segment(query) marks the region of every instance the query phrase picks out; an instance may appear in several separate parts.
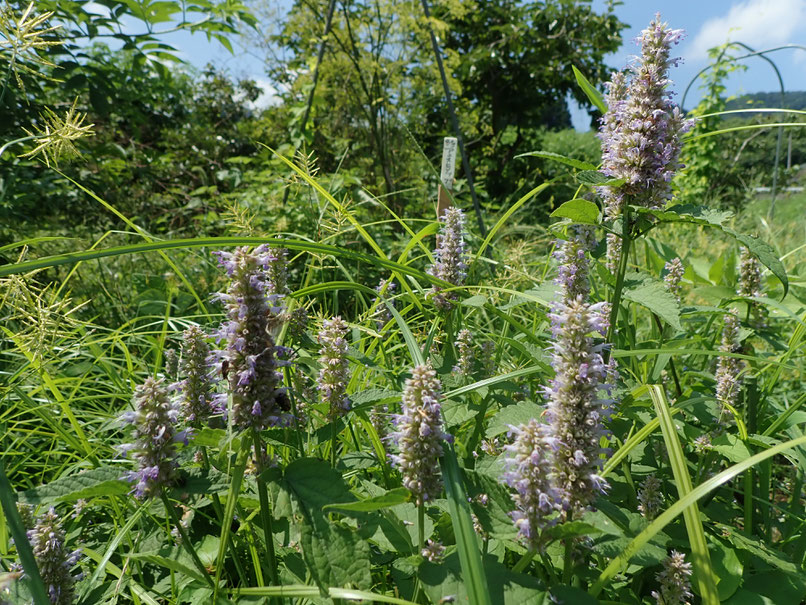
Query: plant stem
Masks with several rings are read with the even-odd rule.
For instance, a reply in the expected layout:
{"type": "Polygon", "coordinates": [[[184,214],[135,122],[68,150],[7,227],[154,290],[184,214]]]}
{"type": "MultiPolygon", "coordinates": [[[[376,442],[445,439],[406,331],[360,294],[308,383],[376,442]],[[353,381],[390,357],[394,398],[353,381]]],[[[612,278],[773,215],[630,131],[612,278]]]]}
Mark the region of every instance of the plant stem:
{"type": "Polygon", "coordinates": [[[520,573],[524,571],[533,559],[536,553],[532,550],[530,550],[525,553],[512,569],[513,573],[520,573]]]}
{"type": "Polygon", "coordinates": [[[564,555],[563,574],[562,583],[565,585],[570,585],[572,568],[572,560],[573,540],[569,538],[565,540],[564,544],[565,550],[564,555]]]}
{"type": "Polygon", "coordinates": [[[278,569],[274,545],[272,525],[272,516],[266,483],[262,476],[264,468],[264,463],[261,439],[257,431],[253,429],[253,436],[255,455],[255,459],[257,470],[257,482],[260,505],[260,512],[267,552],[269,560],[269,570],[271,583],[276,586],[279,586],[278,569]]]}
{"type": "Polygon", "coordinates": [[[419,548],[421,553],[425,546],[425,542],[424,533],[425,532],[424,525],[425,514],[424,507],[424,503],[421,503],[418,507],[418,536],[419,548]]]}
{"type": "Polygon", "coordinates": [[[631,242],[631,236],[629,210],[629,206],[625,205],[622,215],[622,240],[619,263],[611,306],[606,342],[613,344],[613,335],[618,317],[618,313],[621,301],[623,291],[624,279],[628,263],[628,258],[631,242]]]}
{"type": "Polygon", "coordinates": [[[176,513],[173,506],[170,502],[164,489],[161,489],[160,494],[167,513],[170,518],[172,523],[179,533],[181,538],[182,545],[191,557],[199,572],[212,589],[214,585],[212,579],[209,574],[192,545],[189,538],[176,513]]]}
{"type": "Polygon", "coordinates": [[[337,439],[338,433],[337,429],[337,425],[338,419],[333,419],[331,427],[331,448],[330,457],[331,465],[334,469],[336,466],[336,459],[337,439]]]}

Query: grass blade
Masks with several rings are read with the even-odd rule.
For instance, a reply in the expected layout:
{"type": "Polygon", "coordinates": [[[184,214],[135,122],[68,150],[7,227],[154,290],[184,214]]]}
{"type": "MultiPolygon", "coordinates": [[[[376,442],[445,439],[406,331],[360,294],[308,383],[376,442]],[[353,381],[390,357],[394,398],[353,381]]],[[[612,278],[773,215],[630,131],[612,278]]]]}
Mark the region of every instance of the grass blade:
{"type": "Polygon", "coordinates": [[[466,494],[462,482],[460,471],[455,452],[452,445],[446,444],[444,448],[444,455],[442,459],[442,466],[451,520],[455,534],[458,552],[463,578],[467,589],[470,605],[492,605],[477,537],[474,529],[466,494]]]}
{"type": "MultiPolygon", "coordinates": [[[[696,500],[683,510],[684,519],[691,548],[694,573],[704,605],[719,605],[720,601],[716,585],[716,578],[711,563],[707,544],[696,500]]],[[[650,385],[649,394],[655,406],[672,468],[680,499],[686,498],[693,490],[686,460],[662,386],[650,385]]]]}
{"type": "Polygon", "coordinates": [[[3,463],[0,460],[0,503],[17,550],[21,563],[26,575],[26,579],[35,605],[49,605],[50,601],[42,579],[30,544],[13,496],[14,492],[5,474],[3,463]]]}
{"type": "Polygon", "coordinates": [[[699,485],[657,517],[650,525],[634,538],[620,554],[609,564],[589,590],[589,594],[595,597],[600,594],[605,585],[626,567],[632,557],[659,532],[692,504],[722,485],[759,463],[786,451],[802,445],[806,445],[806,435],[779,444],[755,455],[725,470],[699,485]]]}

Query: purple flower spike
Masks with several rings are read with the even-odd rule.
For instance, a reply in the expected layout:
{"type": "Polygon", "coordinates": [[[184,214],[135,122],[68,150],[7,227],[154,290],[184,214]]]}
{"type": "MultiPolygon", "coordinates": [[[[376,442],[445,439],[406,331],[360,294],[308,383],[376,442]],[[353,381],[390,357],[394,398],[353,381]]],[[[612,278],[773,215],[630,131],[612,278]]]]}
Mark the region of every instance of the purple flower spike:
{"type": "Polygon", "coordinates": [[[267,271],[283,257],[265,246],[261,246],[251,252],[245,246],[232,252],[219,252],[220,262],[231,278],[231,283],[226,293],[222,296],[228,320],[222,326],[220,333],[226,340],[226,347],[221,356],[226,365],[230,392],[232,396],[232,423],[239,430],[254,429],[261,430],[266,427],[287,423],[291,418],[281,412],[278,402],[285,399],[282,387],[282,375],[278,372],[272,333],[282,320],[281,294],[273,293],[277,285],[269,281],[267,271]]]}
{"type": "Polygon", "coordinates": [[[664,267],[666,274],[664,278],[664,282],[671,293],[675,296],[676,300],[680,303],[682,290],[681,285],[681,281],[685,270],[680,258],[677,257],[666,263],[664,267]]]}
{"type": "Polygon", "coordinates": [[[503,476],[504,481],[515,490],[514,498],[517,509],[510,513],[522,541],[532,550],[541,549],[540,530],[554,522],[549,517],[561,508],[560,496],[553,484],[553,471],[552,467],[553,453],[552,441],[548,427],[537,420],[533,419],[519,427],[512,427],[511,433],[515,435],[514,443],[505,447],[507,470],[503,476]]]}
{"type": "Polygon", "coordinates": [[[472,333],[466,329],[461,329],[457,335],[456,346],[459,355],[456,364],[453,368],[453,372],[462,377],[469,377],[473,372],[476,359],[472,333]]]}
{"type": "MultiPolygon", "coordinates": [[[[608,86],[607,98],[608,110],[602,120],[599,134],[602,144],[603,173],[625,181],[621,185],[600,187],[605,200],[605,217],[612,220],[620,215],[625,203],[656,209],[664,207],[671,197],[671,180],[677,170],[683,166],[678,162],[681,147],[680,136],[693,127],[693,121],[684,119],[678,106],[671,100],[672,94],[667,89],[671,83],[667,76],[670,67],[678,65],[679,59],[670,57],[671,47],[682,40],[683,31],[670,29],[667,24],[661,22],[659,13],[637,40],[641,47],[641,55],[630,68],[632,76],[629,83],[624,73],[614,73],[608,86]]],[[[608,238],[608,266],[613,272],[618,265],[620,254],[620,238],[611,234],[608,238]]]]}
{"type": "Polygon", "coordinates": [[[69,553],[65,548],[65,534],[54,508],[50,508],[48,512],[41,516],[37,521],[34,529],[28,531],[28,539],[31,545],[42,580],[47,589],[50,602],[57,605],[71,605],[74,601],[74,585],[81,575],[73,575],[72,571],[80,559],[81,552],[77,550],[69,553]]]}
{"type": "Polygon", "coordinates": [[[439,497],[443,488],[439,470],[439,459],[442,454],[442,441],[448,437],[443,431],[442,426],[440,399],[441,384],[431,366],[426,364],[415,367],[412,371],[412,377],[407,379],[402,399],[402,413],[395,418],[397,430],[388,436],[389,442],[397,444],[400,454],[390,456],[391,461],[401,472],[404,486],[410,490],[418,506],[439,497]]]}
{"type": "Polygon", "coordinates": [[[554,464],[556,486],[561,494],[565,516],[570,519],[590,506],[597,494],[605,492],[606,483],[599,475],[605,452],[599,442],[608,434],[603,424],[609,415],[608,401],[599,398],[598,392],[605,389],[609,371],[601,356],[600,347],[594,346],[591,333],[604,333],[606,326],[605,317],[598,305],[590,305],[580,297],[566,302],[557,307],[550,316],[556,338],[553,348],[552,365],[556,373],[547,391],[549,399],[548,416],[552,436],[555,441],[554,464]]]}
{"type": "Polygon", "coordinates": [[[150,378],[136,388],[133,402],[136,413],[124,413],[125,418],[134,425],[134,443],[125,445],[122,449],[133,452],[132,457],[139,463],[139,469],[128,474],[126,478],[135,484],[132,490],[137,497],[143,499],[156,495],[163,486],[169,485],[177,468],[175,443],[184,439],[184,435],[175,430],[179,410],[170,399],[163,380],[150,378]]]}
{"type": "Polygon", "coordinates": [[[213,393],[216,382],[213,369],[213,358],[205,335],[198,326],[192,326],[183,333],[182,353],[178,376],[182,378],[176,385],[183,414],[188,421],[198,424],[204,423],[211,415],[220,412],[220,398],[213,393]]]}
{"type": "Polygon", "coordinates": [[[351,408],[350,401],[346,394],[347,384],[349,380],[349,361],[347,357],[347,351],[348,347],[346,337],[348,330],[347,324],[339,316],[329,320],[325,320],[316,340],[321,345],[319,362],[322,366],[318,378],[318,388],[321,401],[329,406],[328,418],[334,420],[345,415],[351,408]]]}
{"type": "Polygon", "coordinates": [[[693,596],[691,592],[690,577],[692,573],[691,564],[686,562],[685,555],[676,551],[672,551],[669,557],[662,562],[662,571],[655,576],[660,585],[659,590],[650,593],[656,600],[658,605],[690,605],[689,599],[693,596]]]}
{"type": "MultiPolygon", "coordinates": [[[[464,233],[465,217],[463,211],[454,207],[449,207],[444,212],[440,220],[442,224],[438,238],[438,245],[435,251],[435,263],[429,270],[429,274],[456,286],[462,285],[466,277],[467,266],[466,261],[466,250],[464,240],[464,233]]],[[[455,291],[445,292],[438,286],[434,286],[431,293],[436,307],[442,311],[448,311],[453,308],[456,297],[455,291]]]]}
{"type": "MultiPolygon", "coordinates": [[[[716,376],[716,400],[724,406],[735,407],[741,391],[741,374],[746,366],[745,361],[734,357],[720,356],[717,363],[716,376]]],[[[725,316],[720,351],[727,353],[738,353],[741,349],[739,334],[740,324],[737,311],[735,309],[725,316]]]]}

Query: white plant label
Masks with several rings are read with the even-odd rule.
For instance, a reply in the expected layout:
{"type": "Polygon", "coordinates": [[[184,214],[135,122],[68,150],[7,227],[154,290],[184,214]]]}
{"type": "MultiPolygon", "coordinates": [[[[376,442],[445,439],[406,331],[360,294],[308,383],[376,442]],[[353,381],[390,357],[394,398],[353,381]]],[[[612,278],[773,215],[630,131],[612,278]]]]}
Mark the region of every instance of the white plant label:
{"type": "Polygon", "coordinates": [[[451,137],[445,137],[443,140],[443,146],[441,172],[440,178],[443,184],[447,189],[452,190],[455,171],[457,148],[457,138],[451,137]]]}

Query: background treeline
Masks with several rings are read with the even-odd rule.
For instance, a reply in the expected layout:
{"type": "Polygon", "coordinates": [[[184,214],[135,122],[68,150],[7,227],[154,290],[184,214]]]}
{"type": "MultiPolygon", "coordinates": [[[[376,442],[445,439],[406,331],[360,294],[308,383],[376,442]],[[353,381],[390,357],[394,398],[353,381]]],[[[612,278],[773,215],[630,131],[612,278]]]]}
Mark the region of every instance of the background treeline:
{"type": "MultiPolygon", "coordinates": [[[[2,48],[0,70],[6,76],[1,103],[0,140],[7,142],[43,127],[46,107],[61,115],[73,105],[94,125],[94,136],[78,141],[81,159],[52,170],[38,158],[19,157],[36,143],[13,145],[0,157],[0,244],[48,233],[92,240],[124,227],[119,217],[68,180],[73,179],[146,230],[174,235],[217,234],[234,225],[266,232],[305,232],[320,217],[268,147],[278,150],[319,175],[335,196],[356,205],[369,222],[380,203],[405,216],[431,215],[442,137],[454,134],[430,38],[432,30],[440,43],[458,121],[466,141],[478,195],[485,214],[495,213],[541,182],[562,175],[562,165],[516,155],[539,149],[597,163],[600,147],[594,133],[573,131],[566,101],[587,102],[569,67],[574,64],[594,83],[604,83],[613,67],[604,58],[620,46],[623,27],[610,6],[597,12],[589,1],[547,0],[530,2],[445,0],[433,3],[431,20],[425,18],[420,1],[335,2],[327,38],[329,0],[296,1],[284,11],[268,0],[184,3],[164,2],[148,12],[138,3],[107,0],[101,3],[40,1],[33,13],[55,12],[44,26],[61,26],[40,36],[45,43],[35,49],[2,48]],[[238,32],[265,57],[266,74],[276,93],[271,106],[259,110],[254,103],[261,92],[255,82],[237,81],[212,67],[199,71],[180,62],[158,32],[178,28],[193,30],[230,44],[228,37],[238,32]],[[324,39],[324,52],[317,70],[317,55],[324,39]],[[109,14],[89,11],[101,4],[109,14]]],[[[739,207],[753,196],[753,187],[771,184],[777,130],[770,128],[725,134],[705,140],[681,185],[680,197],[739,207]]],[[[723,65],[706,78],[706,107],[719,109],[781,105],[777,93],[761,93],[725,102],[719,74],[730,70],[723,65]]],[[[779,186],[793,183],[804,158],[800,130],[788,130],[780,159],[779,186]]],[[[574,196],[574,184],[561,181],[530,204],[531,222],[540,222],[555,205],[574,196]]],[[[707,119],[710,130],[780,119],[770,114],[741,114],[707,119]]],[[[4,24],[15,26],[28,7],[27,1],[13,1],[3,11],[4,24]]],[[[806,93],[789,92],[786,107],[803,107],[806,93]]],[[[456,192],[469,203],[468,183],[459,171],[456,192]]],[[[598,114],[591,110],[591,126],[597,125],[598,114]]]]}

